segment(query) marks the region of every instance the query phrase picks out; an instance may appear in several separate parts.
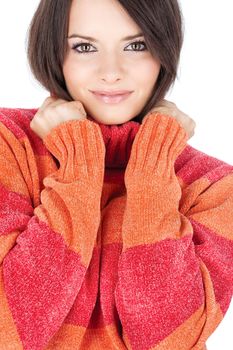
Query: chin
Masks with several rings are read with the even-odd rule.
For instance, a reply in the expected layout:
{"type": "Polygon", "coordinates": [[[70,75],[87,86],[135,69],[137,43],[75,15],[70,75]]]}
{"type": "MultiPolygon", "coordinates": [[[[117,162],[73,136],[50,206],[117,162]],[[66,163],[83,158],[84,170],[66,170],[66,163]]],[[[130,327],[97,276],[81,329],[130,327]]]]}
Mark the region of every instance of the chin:
{"type": "Polygon", "coordinates": [[[107,118],[101,118],[90,116],[88,114],[87,119],[88,119],[95,122],[107,125],[120,125],[129,122],[134,117],[128,118],[115,118],[109,119],[109,117],[107,118]]]}

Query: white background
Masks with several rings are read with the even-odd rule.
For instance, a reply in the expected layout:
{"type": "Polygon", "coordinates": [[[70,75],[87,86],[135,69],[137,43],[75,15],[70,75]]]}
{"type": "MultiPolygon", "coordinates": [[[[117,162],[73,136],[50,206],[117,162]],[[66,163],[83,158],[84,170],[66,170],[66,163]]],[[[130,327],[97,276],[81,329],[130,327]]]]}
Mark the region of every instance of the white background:
{"type": "MultiPolygon", "coordinates": [[[[190,145],[208,154],[233,165],[233,126],[232,95],[233,67],[233,42],[232,38],[233,28],[232,20],[233,8],[232,0],[224,0],[220,1],[212,0],[180,0],[184,16],[185,26],[185,38],[181,56],[178,78],[173,88],[169,93],[166,98],[176,103],[178,107],[193,118],[197,125],[194,137],[189,140],[190,145]]],[[[0,107],[23,108],[38,108],[49,94],[34,79],[29,70],[26,58],[26,35],[29,23],[38,4],[38,0],[0,1],[0,107]]],[[[233,300],[224,319],[207,341],[208,350],[233,350],[233,300]]]]}

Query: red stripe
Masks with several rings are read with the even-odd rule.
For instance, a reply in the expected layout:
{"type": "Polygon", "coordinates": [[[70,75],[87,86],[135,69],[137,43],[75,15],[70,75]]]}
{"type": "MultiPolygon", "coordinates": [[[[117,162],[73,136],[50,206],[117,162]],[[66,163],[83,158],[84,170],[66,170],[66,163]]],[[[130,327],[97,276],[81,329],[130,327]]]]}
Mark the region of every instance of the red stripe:
{"type": "Polygon", "coordinates": [[[166,337],[194,313],[205,301],[205,296],[203,290],[203,284],[198,261],[195,255],[194,246],[191,241],[192,235],[177,240],[167,239],[154,244],[142,245],[126,250],[121,256],[119,263],[119,279],[115,293],[116,304],[123,327],[130,341],[132,348],[138,349],[147,349],[155,345],[166,337]]]}
{"type": "Polygon", "coordinates": [[[34,216],[29,222],[28,229],[19,235],[16,242],[18,243],[8,254],[5,258],[3,264],[3,270],[5,291],[8,299],[9,306],[15,321],[19,335],[25,350],[35,350],[42,349],[61,326],[72,305],[79,290],[86,271],[85,267],[80,264],[80,257],[74,252],[68,249],[61,235],[54,232],[44,223],[40,222],[34,216]]]}
{"type": "Polygon", "coordinates": [[[25,229],[28,222],[30,218],[33,214],[33,210],[30,199],[23,196],[17,193],[10,191],[0,184],[0,199],[1,197],[0,206],[0,228],[1,226],[0,236],[6,234],[13,232],[15,230],[21,230],[25,229]]]}
{"type": "Polygon", "coordinates": [[[230,302],[233,292],[233,240],[229,240],[217,234],[216,233],[200,223],[199,223],[190,217],[189,219],[192,224],[194,232],[193,240],[195,244],[195,249],[197,256],[199,256],[206,266],[209,272],[212,281],[215,294],[216,300],[220,305],[223,314],[224,316],[229,306],[230,302]]]}
{"type": "Polygon", "coordinates": [[[35,109],[28,110],[24,109],[20,109],[0,108],[0,123],[4,124],[15,136],[19,140],[29,140],[33,151],[34,155],[39,155],[44,156],[49,154],[49,152],[43,143],[42,139],[36,134],[34,132],[30,127],[30,123],[34,116],[37,110],[35,109]]]}

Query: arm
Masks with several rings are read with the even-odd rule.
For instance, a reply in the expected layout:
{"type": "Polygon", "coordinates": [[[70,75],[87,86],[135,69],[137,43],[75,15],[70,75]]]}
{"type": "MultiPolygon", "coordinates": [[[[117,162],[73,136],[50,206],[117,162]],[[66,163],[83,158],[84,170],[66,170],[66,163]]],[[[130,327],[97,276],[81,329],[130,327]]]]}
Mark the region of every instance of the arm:
{"type": "Polygon", "coordinates": [[[16,349],[26,349],[34,350],[43,349],[62,324],[79,292],[93,252],[100,220],[100,201],[102,189],[104,170],[104,158],[105,148],[98,125],[86,120],[72,121],[61,124],[50,132],[44,140],[46,147],[59,161],[60,167],[57,171],[46,177],[43,181],[45,187],[41,192],[41,204],[33,208],[28,193],[32,192],[30,179],[25,180],[22,164],[26,167],[27,161],[23,144],[0,122],[0,196],[1,200],[0,209],[0,265],[1,269],[0,296],[0,348],[5,349],[11,344],[16,349]]]}
{"type": "Polygon", "coordinates": [[[118,266],[118,280],[115,292],[116,305],[123,328],[123,336],[128,349],[184,350],[189,349],[202,350],[207,339],[221,321],[230,303],[233,290],[233,235],[233,171],[226,177],[211,185],[207,177],[185,189],[195,200],[190,205],[190,210],[186,210],[185,215],[179,211],[181,196],[181,190],[174,168],[174,162],[186,145],[187,135],[175,119],[168,116],[152,114],[144,120],[135,139],[125,175],[125,181],[127,192],[127,200],[122,229],[123,247],[118,266]]]}

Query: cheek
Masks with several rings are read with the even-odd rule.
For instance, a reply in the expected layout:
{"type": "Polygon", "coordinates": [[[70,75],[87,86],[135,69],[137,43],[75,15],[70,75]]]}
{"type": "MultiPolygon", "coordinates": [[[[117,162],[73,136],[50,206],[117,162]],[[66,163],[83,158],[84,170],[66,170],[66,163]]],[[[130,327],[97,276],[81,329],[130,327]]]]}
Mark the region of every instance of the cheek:
{"type": "Polygon", "coordinates": [[[148,60],[144,66],[143,72],[142,73],[144,78],[143,80],[149,85],[154,85],[158,77],[160,71],[160,67],[161,67],[160,63],[156,61],[151,59],[152,60],[148,60]]]}
{"type": "Polygon", "coordinates": [[[142,96],[147,99],[155,85],[156,81],[157,81],[161,66],[159,62],[155,62],[155,61],[151,59],[152,60],[147,60],[142,64],[135,69],[136,79],[135,81],[140,91],[141,96],[142,96]]]}
{"type": "Polygon", "coordinates": [[[76,90],[77,90],[78,86],[79,88],[85,80],[86,74],[85,75],[85,70],[79,66],[77,66],[77,61],[75,64],[74,60],[70,59],[68,59],[64,62],[63,67],[63,73],[67,88],[71,91],[76,90]]]}

